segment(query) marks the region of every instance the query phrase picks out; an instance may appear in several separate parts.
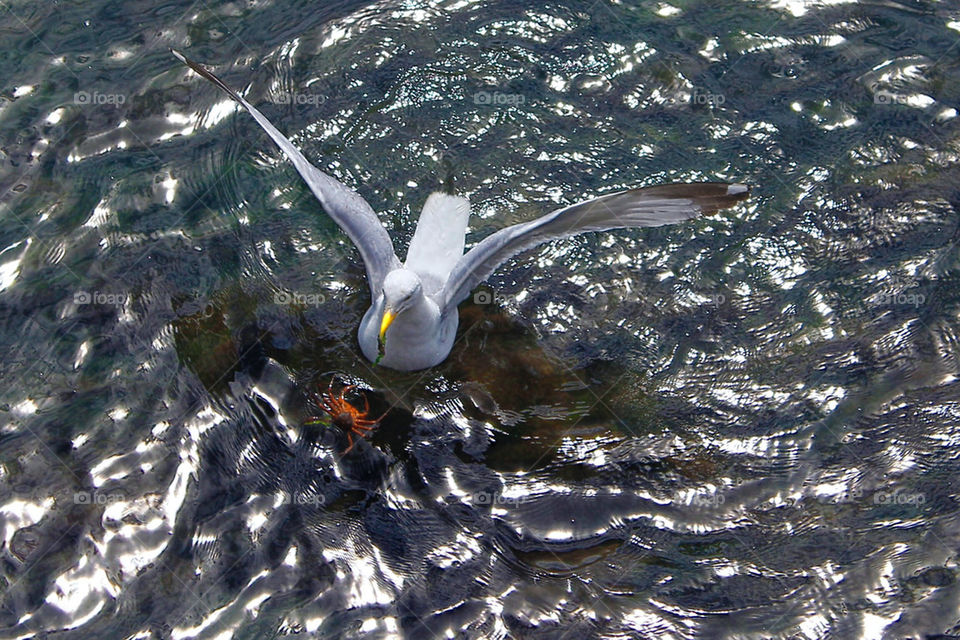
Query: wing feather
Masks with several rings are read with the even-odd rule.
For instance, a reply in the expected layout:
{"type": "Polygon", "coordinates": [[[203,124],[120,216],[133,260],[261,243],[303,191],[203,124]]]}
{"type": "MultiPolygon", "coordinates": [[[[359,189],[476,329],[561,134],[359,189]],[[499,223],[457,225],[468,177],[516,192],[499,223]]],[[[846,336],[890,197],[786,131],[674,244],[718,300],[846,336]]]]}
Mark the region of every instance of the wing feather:
{"type": "Polygon", "coordinates": [[[365,264],[371,294],[374,299],[380,294],[381,285],[387,273],[400,266],[389,235],[368,203],[358,194],[334,178],[311,165],[299,150],[282,134],[254,107],[211,72],[174,50],[170,51],[199,75],[217,86],[247,110],[293,164],[330,217],[341,227],[358,249],[365,264]]]}
{"type": "Polygon", "coordinates": [[[715,183],[679,183],[632,189],[607,195],[559,209],[532,221],[511,226],[495,232],[473,247],[455,265],[438,297],[442,312],[446,313],[455,308],[478,285],[485,280],[504,262],[516,254],[545,242],[582,233],[620,228],[661,226],[676,223],[732,206],[749,195],[749,187],[739,184],[715,183]]]}

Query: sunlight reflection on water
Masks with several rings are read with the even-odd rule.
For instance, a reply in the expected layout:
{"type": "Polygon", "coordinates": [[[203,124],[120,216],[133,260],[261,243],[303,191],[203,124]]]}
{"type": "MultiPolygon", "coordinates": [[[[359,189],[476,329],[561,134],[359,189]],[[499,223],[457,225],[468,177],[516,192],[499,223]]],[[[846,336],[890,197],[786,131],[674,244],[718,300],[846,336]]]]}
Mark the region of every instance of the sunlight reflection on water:
{"type": "Polygon", "coordinates": [[[4,321],[0,480],[4,591],[0,635],[126,638],[397,637],[899,638],[958,632],[956,463],[958,306],[954,66],[960,19],[954,9],[791,1],[722,7],[661,3],[546,4],[520,11],[512,4],[478,2],[124,6],[10,5],[8,75],[0,92],[1,173],[0,316],[4,321]],[[461,334],[449,360],[433,370],[408,375],[372,367],[359,354],[354,333],[369,300],[357,254],[256,124],[169,55],[172,46],[209,65],[256,104],[320,167],[358,190],[379,213],[402,255],[426,195],[450,180],[474,206],[468,242],[566,203],[639,184],[693,180],[735,180],[752,184],[754,196],[735,209],[677,227],[599,234],[546,245],[503,268],[486,287],[491,304],[470,300],[461,307],[461,334]],[[373,437],[345,457],[342,433],[305,426],[331,379],[359,386],[355,401],[389,413],[373,437]]]}

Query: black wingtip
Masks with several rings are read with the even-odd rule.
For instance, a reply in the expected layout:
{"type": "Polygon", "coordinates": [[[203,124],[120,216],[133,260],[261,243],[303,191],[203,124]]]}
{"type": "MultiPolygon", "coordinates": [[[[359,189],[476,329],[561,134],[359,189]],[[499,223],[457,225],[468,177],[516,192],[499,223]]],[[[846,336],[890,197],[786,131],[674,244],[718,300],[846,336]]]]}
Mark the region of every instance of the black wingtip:
{"type": "Polygon", "coordinates": [[[728,184],[725,196],[722,197],[720,202],[718,202],[717,209],[727,208],[750,197],[751,193],[751,186],[741,183],[728,184]]]}
{"type": "Polygon", "coordinates": [[[239,103],[243,103],[242,98],[233,90],[215,75],[199,64],[188,58],[177,50],[171,48],[170,50],[173,55],[189,67],[196,73],[214,84],[229,95],[233,99],[239,103]]]}
{"type": "Polygon", "coordinates": [[[668,198],[685,199],[693,202],[699,207],[701,215],[711,215],[719,210],[731,207],[750,196],[751,191],[748,185],[740,183],[705,182],[701,183],[674,183],[644,188],[644,194],[668,198]]]}

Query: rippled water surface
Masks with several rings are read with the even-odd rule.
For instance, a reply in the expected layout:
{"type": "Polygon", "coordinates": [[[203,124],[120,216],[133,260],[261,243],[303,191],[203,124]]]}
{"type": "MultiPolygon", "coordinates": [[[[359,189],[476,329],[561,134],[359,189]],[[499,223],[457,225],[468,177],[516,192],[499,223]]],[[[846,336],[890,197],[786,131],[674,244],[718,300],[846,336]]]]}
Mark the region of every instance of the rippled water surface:
{"type": "Polygon", "coordinates": [[[0,158],[0,532],[0,638],[118,638],[928,638],[960,633],[960,488],[958,145],[960,10],[954,3],[898,2],[417,2],[8,2],[1,3],[0,158]],[[636,185],[689,180],[747,181],[754,195],[736,208],[679,226],[596,234],[546,245],[507,264],[461,311],[459,339],[449,360],[433,370],[403,374],[370,365],[360,354],[354,333],[370,300],[359,255],[253,120],[170,55],[171,46],[206,64],[260,107],[318,166],[357,190],[380,214],[402,255],[427,194],[445,185],[470,198],[475,214],[467,242],[570,202],[636,185]],[[388,414],[377,431],[347,455],[342,431],[303,423],[320,412],[314,395],[332,383],[359,385],[348,399],[388,414]]]}

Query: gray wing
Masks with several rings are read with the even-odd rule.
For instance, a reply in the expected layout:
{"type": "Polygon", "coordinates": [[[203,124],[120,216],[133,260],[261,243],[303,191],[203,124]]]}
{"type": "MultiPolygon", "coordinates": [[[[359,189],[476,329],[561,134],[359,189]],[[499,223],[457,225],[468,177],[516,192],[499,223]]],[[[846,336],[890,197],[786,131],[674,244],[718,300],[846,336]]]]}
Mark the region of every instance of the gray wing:
{"type": "Polygon", "coordinates": [[[246,109],[280,148],[295,167],[328,214],[343,230],[358,249],[364,262],[373,300],[379,295],[383,280],[388,272],[400,266],[389,235],[368,203],[356,193],[337,180],[311,165],[297,148],[284,136],[255,108],[208,70],[174,50],[170,51],[199,75],[216,85],[246,109]]]}
{"type": "Polygon", "coordinates": [[[711,183],[688,183],[652,186],[619,192],[562,208],[532,221],[511,226],[495,232],[476,245],[459,260],[451,272],[438,298],[442,312],[446,313],[455,308],[479,284],[485,280],[506,260],[518,253],[547,241],[586,232],[633,227],[650,227],[673,224],[702,215],[710,215],[718,210],[731,206],[749,195],[749,188],[741,184],[711,183]]]}

